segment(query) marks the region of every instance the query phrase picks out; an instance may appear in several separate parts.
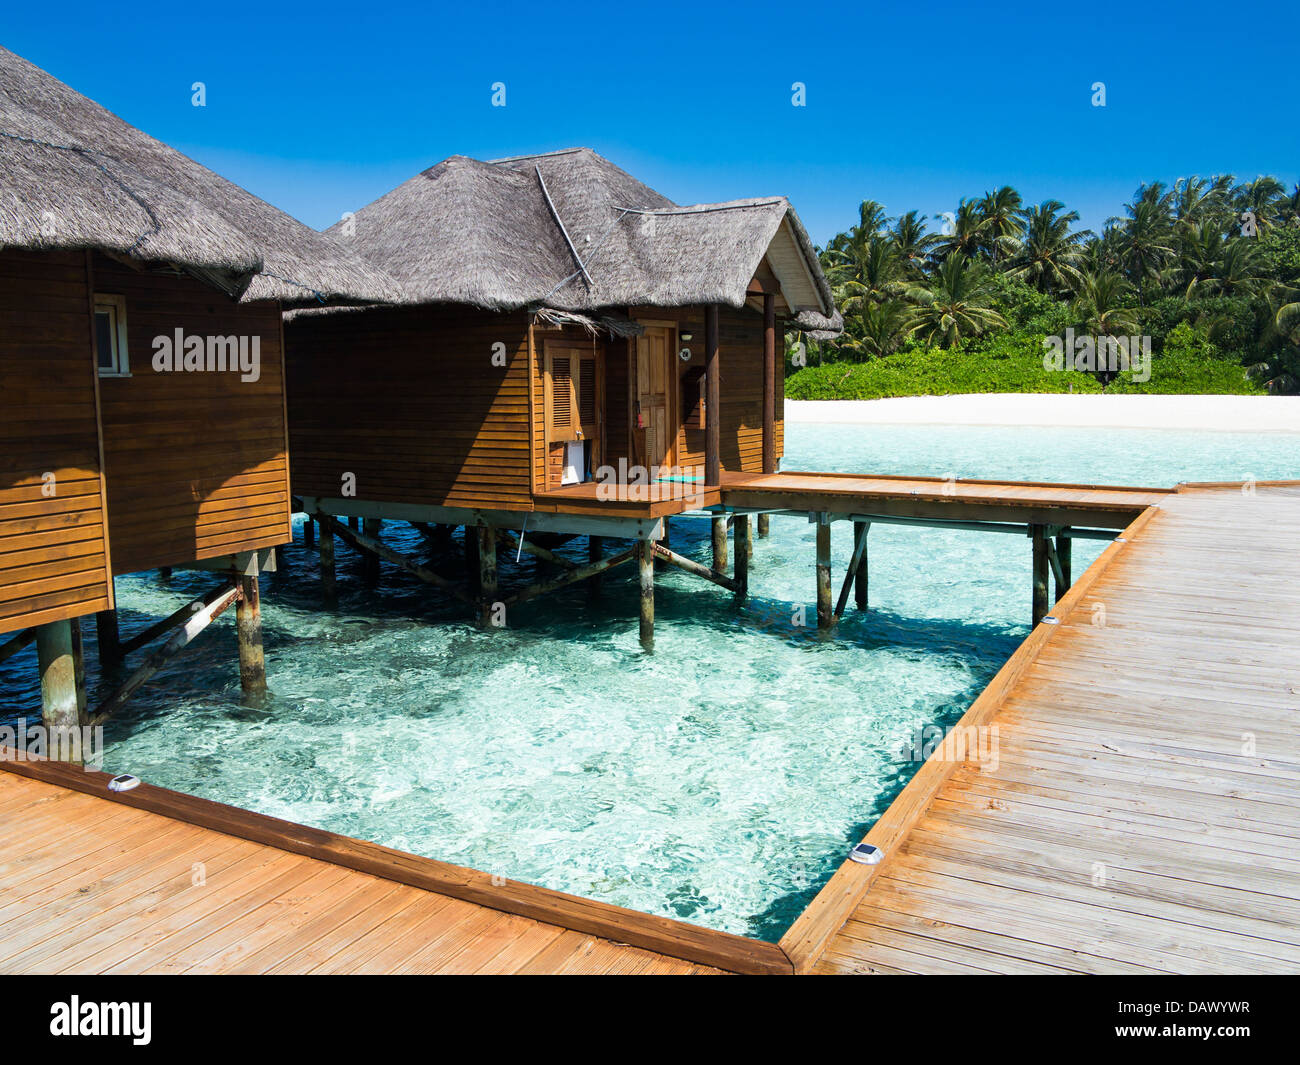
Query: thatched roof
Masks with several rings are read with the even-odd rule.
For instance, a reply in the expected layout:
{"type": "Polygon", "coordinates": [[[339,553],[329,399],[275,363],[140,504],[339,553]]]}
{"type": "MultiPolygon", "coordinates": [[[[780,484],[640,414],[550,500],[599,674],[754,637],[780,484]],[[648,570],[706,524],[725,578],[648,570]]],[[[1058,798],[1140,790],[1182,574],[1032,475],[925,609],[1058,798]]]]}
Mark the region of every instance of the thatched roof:
{"type": "Polygon", "coordinates": [[[789,203],[780,197],[680,207],[589,149],[578,148],[554,153],[484,162],[456,155],[424,171],[327,231],[400,280],[410,301],[463,303],[494,310],[546,307],[579,313],[632,305],[681,306],[715,303],[744,306],[747,287],[766,256],[801,327],[838,333],[842,324],[812,244],[789,203]]]}
{"type": "Polygon", "coordinates": [[[279,299],[291,306],[360,301],[401,301],[402,291],[381,269],[132,126],[14,53],[0,47],[0,245],[28,249],[100,249],[146,263],[168,264],[186,270],[244,300],[279,299]]]}

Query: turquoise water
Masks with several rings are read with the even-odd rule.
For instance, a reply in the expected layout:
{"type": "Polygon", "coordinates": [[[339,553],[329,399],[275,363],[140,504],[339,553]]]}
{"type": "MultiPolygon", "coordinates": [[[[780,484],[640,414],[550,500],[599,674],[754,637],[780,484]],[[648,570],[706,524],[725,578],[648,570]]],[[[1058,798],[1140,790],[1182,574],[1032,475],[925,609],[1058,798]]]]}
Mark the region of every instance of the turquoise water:
{"type": "MultiPolygon", "coordinates": [[[[917,768],[901,753],[919,726],[952,723],[1028,632],[1029,542],[1010,536],[877,526],[871,532],[871,611],[848,613],[831,641],[792,622],[792,604],[814,617],[813,528],[800,518],[772,518],[772,537],[757,541],[749,605],[737,609],[725,592],[671,568],[658,574],[656,655],[639,654],[634,569],[615,571],[594,604],[581,586],[516,608],[505,631],[480,633],[432,590],[384,564],[378,588],[365,588],[356,554],[340,546],[340,602],[336,613],[321,608],[315,559],[298,544],[288,549],[284,571],[264,582],[263,605],[272,700],[261,709],[240,705],[232,611],[146,687],[107,729],[106,768],[228,803],[604,901],[771,940],[779,935],[917,768]]],[[[1186,479],[1300,477],[1300,437],[1143,431],[831,426],[788,425],[786,468],[1167,485],[1186,479]]],[[[211,577],[178,573],[167,586],[155,575],[118,579],[122,629],[129,634],[211,585],[211,577]]],[[[0,688],[12,697],[1,718],[36,713],[35,665],[31,651],[0,665],[0,688]]],[[[463,562],[459,547],[441,556],[403,525],[392,524],[384,538],[450,575],[463,562]]],[[[709,523],[677,520],[671,533],[673,549],[706,560],[709,523]]],[[[536,578],[537,568],[501,555],[502,586],[536,578]]],[[[92,705],[111,691],[87,640],[92,705]]],[[[1105,545],[1080,540],[1074,548],[1077,575],[1105,545]]],[[[851,545],[836,525],[836,588],[851,545]]],[[[585,559],[585,541],[561,550],[585,559]]]]}

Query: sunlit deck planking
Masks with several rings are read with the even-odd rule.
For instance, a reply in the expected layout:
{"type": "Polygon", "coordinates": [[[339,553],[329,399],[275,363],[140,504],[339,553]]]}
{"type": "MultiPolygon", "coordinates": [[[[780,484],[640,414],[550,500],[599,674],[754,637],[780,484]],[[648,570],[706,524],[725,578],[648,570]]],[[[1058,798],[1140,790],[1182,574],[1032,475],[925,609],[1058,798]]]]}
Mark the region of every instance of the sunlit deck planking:
{"type": "Polygon", "coordinates": [[[1300,485],[1261,485],[1249,496],[1239,486],[1189,486],[1167,498],[1126,544],[1113,544],[1072,602],[1062,604],[1060,626],[1040,626],[1037,643],[1003,692],[995,679],[982,721],[999,727],[996,764],[961,763],[931,797],[923,771],[900,797],[879,831],[902,833],[879,866],[845,866],[782,942],[798,965],[821,972],[1245,972],[1278,973],[1300,969],[1300,652],[1300,589],[1296,585],[1294,529],[1300,528],[1300,485]],[[817,944],[828,920],[835,924],[821,954],[817,944]],[[859,902],[844,910],[844,900],[865,886],[859,902]],[[906,827],[909,805],[922,812],[906,827]],[[1093,624],[1100,605],[1105,625],[1093,624]]]}
{"type": "Polygon", "coordinates": [[[513,914],[113,802],[11,772],[0,775],[0,973],[477,973],[662,974],[717,973],[718,969],[513,914]]]}

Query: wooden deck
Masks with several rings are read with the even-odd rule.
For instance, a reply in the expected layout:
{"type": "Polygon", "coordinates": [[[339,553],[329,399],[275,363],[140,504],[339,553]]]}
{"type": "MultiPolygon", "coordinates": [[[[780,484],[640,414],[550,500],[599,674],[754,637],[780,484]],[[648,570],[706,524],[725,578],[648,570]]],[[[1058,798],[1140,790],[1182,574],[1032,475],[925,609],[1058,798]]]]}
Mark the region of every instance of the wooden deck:
{"type": "Polygon", "coordinates": [[[107,776],[55,763],[0,761],[0,974],[196,973],[717,974],[726,970],[678,956],[722,951],[740,972],[792,971],[777,947],[511,882],[493,883],[482,874],[148,786],[117,795],[106,790],[107,776]],[[658,937],[674,953],[638,948],[625,940],[658,937]],[[618,931],[618,938],[580,930],[602,925],[618,931]],[[525,915],[540,907],[558,919],[545,922],[525,915]]]}
{"type": "Polygon", "coordinates": [[[1300,967],[1300,601],[1295,533],[1300,526],[1300,485],[1260,485],[1252,497],[1239,486],[1183,486],[1110,547],[1055,610],[1059,625],[1041,625],[961,722],[998,728],[996,756],[985,761],[931,758],[867,837],[887,852],[879,866],[846,864],[781,942],[801,970],[828,973],[1295,973],[1300,967]]]}
{"type": "Polygon", "coordinates": [[[759,510],[818,511],[838,515],[885,515],[913,518],[1091,527],[1121,530],[1149,505],[1157,504],[1171,492],[1167,489],[869,475],[793,471],[770,474],[723,474],[722,503],[728,507],[759,510]]]}

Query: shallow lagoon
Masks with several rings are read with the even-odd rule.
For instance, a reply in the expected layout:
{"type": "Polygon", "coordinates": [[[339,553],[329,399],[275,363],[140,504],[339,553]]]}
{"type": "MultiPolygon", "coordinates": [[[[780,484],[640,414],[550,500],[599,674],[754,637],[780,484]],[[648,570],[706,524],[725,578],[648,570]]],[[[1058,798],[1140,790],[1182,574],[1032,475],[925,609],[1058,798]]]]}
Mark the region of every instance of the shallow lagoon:
{"type": "MultiPolygon", "coordinates": [[[[745,934],[776,938],[916,769],[902,754],[919,726],[954,722],[1025,636],[1029,609],[1029,545],[1015,537],[877,525],[871,532],[871,611],[847,615],[830,642],[792,623],[792,603],[814,616],[813,530],[802,518],[773,518],[771,538],[756,541],[750,604],[737,610],[726,593],[673,569],[659,572],[656,655],[638,653],[634,569],[616,570],[593,605],[581,587],[519,607],[504,632],[480,633],[433,591],[384,564],[378,589],[363,586],[358,556],[339,547],[341,600],[337,613],[321,613],[315,558],[296,543],[262,594],[272,698],[264,709],[240,705],[232,620],[228,613],[107,727],[106,768],[202,796],[561,890],[745,934]]],[[[790,424],[784,468],[1157,485],[1186,480],[1300,477],[1300,437],[1292,435],[790,424]]],[[[154,575],[118,579],[122,627],[128,634],[211,585],[211,577],[179,573],[167,586],[154,575]]],[[[11,720],[39,705],[32,651],[0,665],[0,686],[12,697],[0,715],[11,720]]],[[[440,558],[404,525],[394,524],[385,538],[450,574],[460,562],[459,550],[440,558]]],[[[706,559],[708,522],[676,521],[673,549],[706,559]]],[[[501,555],[502,585],[534,578],[535,566],[501,555]]],[[[851,547],[845,526],[836,525],[835,587],[851,547]]],[[[108,695],[87,639],[92,705],[108,695]]],[[[1074,571],[1080,574],[1105,545],[1079,540],[1074,571]]]]}

